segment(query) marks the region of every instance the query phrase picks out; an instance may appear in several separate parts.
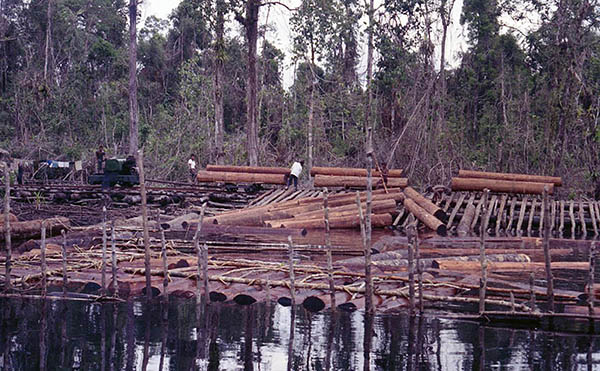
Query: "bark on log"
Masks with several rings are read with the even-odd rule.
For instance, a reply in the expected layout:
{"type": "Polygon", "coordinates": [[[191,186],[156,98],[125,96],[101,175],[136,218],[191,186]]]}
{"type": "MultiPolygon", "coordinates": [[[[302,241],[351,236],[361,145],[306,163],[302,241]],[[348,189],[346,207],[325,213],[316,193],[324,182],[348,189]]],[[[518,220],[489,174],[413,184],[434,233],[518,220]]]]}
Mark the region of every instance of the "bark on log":
{"type": "Polygon", "coordinates": [[[237,183],[253,183],[274,184],[278,184],[282,185],[286,184],[286,177],[282,174],[272,174],[250,173],[223,172],[205,171],[198,171],[197,178],[198,182],[214,182],[237,183]]]}
{"type": "MultiPolygon", "coordinates": [[[[424,259],[423,260],[427,266],[429,263],[433,269],[440,269],[442,263],[450,261],[455,262],[478,262],[480,259],[480,255],[473,255],[471,256],[457,256],[440,258],[424,259]]],[[[517,262],[528,263],[532,261],[529,256],[525,254],[520,254],[516,253],[514,254],[487,254],[485,259],[488,263],[491,262],[517,262]]]]}
{"type": "MultiPolygon", "coordinates": [[[[316,187],[357,187],[366,188],[367,184],[367,177],[345,176],[331,176],[318,174],[315,176],[314,185],[316,187]]],[[[408,185],[408,178],[388,178],[387,187],[396,187],[403,188],[408,185]]]]}
{"type": "MultiPolygon", "coordinates": [[[[522,272],[539,271],[545,269],[545,262],[488,262],[488,271],[503,272],[522,272]]],[[[457,261],[439,261],[439,270],[462,271],[481,271],[481,266],[480,262],[474,261],[461,262],[457,261]]],[[[589,262],[551,262],[551,269],[589,270],[589,262]]]]}
{"type": "Polygon", "coordinates": [[[206,166],[206,171],[213,172],[224,172],[243,173],[266,174],[277,174],[288,175],[290,172],[290,168],[282,167],[267,167],[245,166],[219,165],[210,164],[206,166]]]}
{"type": "MultiPolygon", "coordinates": [[[[396,200],[392,199],[385,199],[372,202],[372,209],[373,213],[377,214],[386,213],[392,213],[396,211],[396,200]]],[[[344,213],[349,211],[356,212],[358,206],[351,204],[334,207],[329,208],[330,215],[334,216],[337,214],[344,213]]],[[[293,217],[299,219],[304,219],[315,218],[323,216],[324,211],[322,209],[295,214],[293,217]]]]}
{"type": "Polygon", "coordinates": [[[422,208],[414,201],[407,197],[404,201],[404,207],[428,227],[439,235],[442,236],[446,236],[447,232],[445,224],[422,208]]]}
{"type": "MultiPolygon", "coordinates": [[[[10,223],[17,222],[19,221],[17,217],[17,216],[12,213],[9,213],[9,221],[10,223]]],[[[4,225],[5,221],[4,215],[1,219],[0,217],[0,225],[4,225]]]]}
{"type": "Polygon", "coordinates": [[[482,191],[486,188],[493,192],[515,193],[524,194],[543,194],[544,186],[548,186],[548,193],[553,195],[554,184],[548,183],[523,182],[519,181],[512,181],[491,179],[475,178],[452,178],[451,187],[453,191],[482,191]]]}
{"type": "Polygon", "coordinates": [[[485,172],[469,170],[464,170],[460,169],[457,177],[464,178],[477,178],[492,179],[512,181],[528,182],[543,183],[548,183],[553,184],[556,186],[562,186],[562,177],[545,176],[524,174],[508,173],[485,172]]]}
{"type": "Polygon", "coordinates": [[[199,214],[195,213],[188,213],[175,218],[169,221],[160,224],[161,228],[165,230],[179,230],[184,229],[183,224],[184,222],[189,224],[191,220],[196,220],[199,218],[199,214]]]}
{"type": "MultiPolygon", "coordinates": [[[[353,168],[331,167],[313,167],[310,172],[311,176],[321,175],[336,176],[344,176],[363,177],[367,177],[367,170],[362,168],[353,168]]],[[[388,169],[388,178],[398,178],[402,177],[403,169],[388,169]]],[[[381,177],[381,172],[374,170],[373,169],[372,174],[373,177],[381,177]]]]}
{"type": "MultiPolygon", "coordinates": [[[[64,217],[53,217],[55,218],[33,220],[20,222],[15,222],[10,224],[12,239],[23,239],[32,238],[40,236],[42,223],[44,221],[48,235],[54,234],[59,235],[61,229],[68,229],[70,222],[68,218],[64,217]]],[[[4,240],[4,235],[5,231],[4,225],[0,225],[0,239],[4,240]]]]}
{"type": "MultiPolygon", "coordinates": [[[[269,235],[284,236],[286,237],[290,235],[294,237],[302,237],[308,234],[307,230],[303,228],[297,229],[281,228],[275,229],[268,227],[256,227],[224,225],[219,225],[203,223],[200,235],[203,236],[213,234],[217,234],[221,235],[225,234],[246,235],[269,235]]],[[[195,232],[197,225],[197,221],[192,221],[190,225],[190,232],[195,232]]]]}
{"type": "Polygon", "coordinates": [[[443,222],[447,222],[448,218],[447,214],[430,200],[426,198],[418,192],[411,187],[406,187],[404,190],[404,194],[411,199],[416,202],[419,206],[438,219],[443,222]]]}
{"type": "MultiPolygon", "coordinates": [[[[280,223],[277,225],[271,225],[275,228],[295,228],[318,229],[326,229],[324,218],[319,219],[311,219],[297,220],[293,219],[280,223]]],[[[349,216],[335,217],[330,216],[329,220],[330,228],[333,229],[347,229],[358,228],[360,225],[360,220],[357,212],[357,214],[349,216]]],[[[371,217],[371,225],[375,228],[383,228],[392,224],[392,216],[389,214],[373,214],[371,217]]]]}

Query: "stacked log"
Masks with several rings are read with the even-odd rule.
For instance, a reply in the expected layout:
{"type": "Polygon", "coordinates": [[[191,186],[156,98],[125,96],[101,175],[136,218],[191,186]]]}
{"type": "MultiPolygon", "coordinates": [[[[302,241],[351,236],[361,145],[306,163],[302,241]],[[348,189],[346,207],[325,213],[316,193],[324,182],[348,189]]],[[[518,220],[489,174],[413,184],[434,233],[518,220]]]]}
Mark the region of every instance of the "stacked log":
{"type": "Polygon", "coordinates": [[[418,219],[422,222],[429,228],[434,231],[441,236],[446,236],[447,232],[446,225],[437,218],[429,213],[410,198],[406,197],[403,203],[405,208],[410,212],[418,219]]]}
{"type": "Polygon", "coordinates": [[[283,167],[267,167],[245,166],[219,165],[214,165],[208,164],[205,171],[214,172],[244,173],[263,174],[279,174],[286,175],[290,173],[290,169],[283,167]]]}
{"type": "MultiPolygon", "coordinates": [[[[68,218],[64,217],[53,217],[55,218],[31,220],[29,221],[13,222],[10,224],[11,236],[14,239],[26,239],[40,236],[41,232],[42,222],[45,225],[48,236],[60,233],[60,229],[68,229],[70,222],[68,218]]],[[[4,241],[5,232],[5,228],[4,224],[0,224],[0,239],[4,241]]]]}
{"type": "Polygon", "coordinates": [[[457,177],[464,178],[475,178],[492,179],[523,182],[544,183],[553,184],[558,187],[562,185],[562,178],[560,177],[547,176],[531,175],[527,174],[505,173],[486,172],[460,169],[457,177]]]}
{"type": "MultiPolygon", "coordinates": [[[[310,172],[311,176],[322,175],[334,176],[338,176],[367,177],[367,170],[362,168],[353,168],[331,167],[313,167],[310,172]]],[[[398,178],[402,177],[402,169],[390,169],[387,174],[388,178],[398,178]]],[[[373,169],[372,174],[373,177],[378,177],[382,176],[381,172],[373,169]]]]}
{"type": "Polygon", "coordinates": [[[451,187],[453,191],[482,191],[486,188],[493,192],[529,194],[543,194],[544,187],[548,187],[548,193],[553,195],[554,187],[562,186],[562,179],[558,177],[511,173],[502,173],[486,172],[467,170],[459,170],[458,177],[452,178],[451,187]]]}
{"type": "Polygon", "coordinates": [[[530,194],[543,194],[544,190],[544,187],[548,186],[548,193],[553,195],[554,187],[554,183],[541,183],[531,182],[515,181],[491,179],[475,178],[462,178],[452,177],[451,187],[453,191],[483,191],[484,189],[488,189],[493,192],[530,194]]]}
{"type": "Polygon", "coordinates": [[[283,185],[286,184],[286,175],[282,174],[262,173],[253,173],[231,172],[205,171],[198,171],[197,176],[198,182],[213,182],[236,183],[252,183],[275,184],[283,185]]]}
{"type": "MultiPolygon", "coordinates": [[[[314,179],[314,187],[343,187],[366,188],[367,184],[367,177],[351,176],[338,176],[317,174],[314,179]]],[[[388,178],[386,186],[389,187],[405,188],[408,184],[408,178],[388,178]]],[[[373,185],[377,183],[378,179],[373,176],[373,185]]]]}
{"type": "Polygon", "coordinates": [[[430,200],[426,198],[411,187],[406,187],[404,190],[404,194],[415,202],[419,206],[435,217],[443,222],[447,221],[448,218],[445,212],[430,200]]]}

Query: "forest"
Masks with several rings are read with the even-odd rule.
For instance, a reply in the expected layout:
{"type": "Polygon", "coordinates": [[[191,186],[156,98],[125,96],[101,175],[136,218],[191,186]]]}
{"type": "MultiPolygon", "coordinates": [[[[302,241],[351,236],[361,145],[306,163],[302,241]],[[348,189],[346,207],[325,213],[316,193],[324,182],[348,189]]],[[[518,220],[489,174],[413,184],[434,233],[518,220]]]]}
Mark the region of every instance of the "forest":
{"type": "Polygon", "coordinates": [[[365,129],[372,126],[375,157],[392,168],[403,168],[413,185],[445,184],[459,168],[563,176],[566,196],[591,196],[600,175],[600,32],[600,3],[596,0],[300,0],[294,2],[261,0],[182,0],[166,20],[150,16],[141,22],[137,0],[0,0],[0,146],[18,158],[36,159],[91,160],[98,145],[104,145],[109,155],[132,153],[132,148],[143,148],[147,171],[152,178],[186,179],[186,158],[194,152],[202,166],[210,163],[289,166],[293,160],[304,159],[308,166],[366,166],[365,129]],[[289,13],[290,50],[278,49],[268,36],[278,33],[269,17],[272,8],[289,13]],[[448,39],[449,30],[458,24],[466,43],[460,54],[448,39]],[[283,69],[293,68],[292,82],[285,87],[283,69]],[[292,60],[293,66],[285,66],[286,57],[292,60]]]}

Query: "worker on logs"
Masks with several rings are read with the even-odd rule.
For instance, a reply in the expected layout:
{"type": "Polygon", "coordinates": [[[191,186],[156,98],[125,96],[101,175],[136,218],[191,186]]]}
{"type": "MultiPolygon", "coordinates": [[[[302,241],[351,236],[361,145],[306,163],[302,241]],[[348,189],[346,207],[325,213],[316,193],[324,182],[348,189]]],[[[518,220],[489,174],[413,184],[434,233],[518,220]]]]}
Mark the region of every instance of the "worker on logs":
{"type": "Polygon", "coordinates": [[[196,165],[196,158],[194,154],[191,154],[189,159],[188,160],[187,165],[188,163],[188,168],[192,183],[195,183],[197,179],[196,176],[197,176],[196,165]]]}
{"type": "Polygon", "coordinates": [[[305,162],[301,160],[300,162],[294,162],[290,170],[290,174],[287,181],[287,185],[285,189],[287,190],[293,181],[295,189],[296,190],[298,189],[298,185],[297,187],[299,177],[302,171],[302,168],[305,162]]]}

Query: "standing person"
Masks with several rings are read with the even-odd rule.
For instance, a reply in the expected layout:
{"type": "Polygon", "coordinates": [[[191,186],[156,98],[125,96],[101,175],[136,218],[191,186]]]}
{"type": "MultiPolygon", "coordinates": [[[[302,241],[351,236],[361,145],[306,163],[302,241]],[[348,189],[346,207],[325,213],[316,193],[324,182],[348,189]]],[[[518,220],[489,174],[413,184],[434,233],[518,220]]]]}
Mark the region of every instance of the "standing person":
{"type": "Polygon", "coordinates": [[[287,190],[293,181],[295,189],[296,191],[298,188],[298,179],[302,171],[302,168],[304,164],[304,160],[299,162],[294,162],[290,170],[290,175],[288,179],[287,185],[285,189],[287,190]]]}
{"type": "Polygon", "coordinates": [[[105,152],[102,144],[100,144],[98,149],[96,152],[97,167],[97,171],[98,173],[102,172],[103,168],[103,163],[105,160],[105,152]]]}
{"type": "Polygon", "coordinates": [[[191,180],[194,184],[196,181],[196,177],[197,173],[196,168],[196,159],[194,154],[191,154],[190,157],[187,162],[189,171],[191,178],[191,180]]]}

